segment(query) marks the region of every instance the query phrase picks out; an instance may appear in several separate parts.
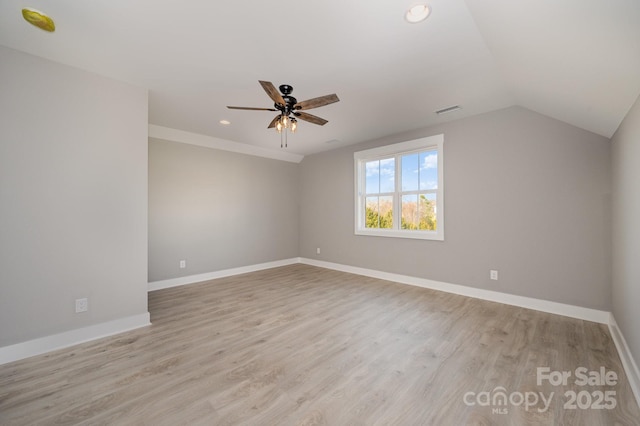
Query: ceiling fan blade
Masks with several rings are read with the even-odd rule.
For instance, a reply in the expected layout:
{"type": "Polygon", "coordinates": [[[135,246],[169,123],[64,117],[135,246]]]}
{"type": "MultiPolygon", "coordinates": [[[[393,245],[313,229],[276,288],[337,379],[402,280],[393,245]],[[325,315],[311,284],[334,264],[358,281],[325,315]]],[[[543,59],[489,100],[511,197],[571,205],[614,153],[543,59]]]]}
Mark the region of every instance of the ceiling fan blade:
{"type": "Polygon", "coordinates": [[[248,110],[256,110],[273,111],[277,111],[276,109],[272,108],[268,108],[248,107],[243,107],[231,106],[227,106],[228,109],[248,110]]]}
{"type": "Polygon", "coordinates": [[[298,118],[302,119],[302,120],[310,122],[314,124],[321,125],[321,126],[327,123],[328,121],[319,117],[307,113],[301,112],[294,112],[294,115],[298,118]]]}
{"type": "Polygon", "coordinates": [[[279,114],[272,120],[268,126],[268,128],[273,128],[275,127],[278,120],[280,119],[281,115],[279,114]]]}
{"type": "Polygon", "coordinates": [[[279,92],[271,82],[263,81],[259,81],[259,82],[265,91],[274,102],[281,105],[285,106],[285,102],[282,96],[279,92]]]}
{"type": "Polygon", "coordinates": [[[332,95],[327,95],[311,99],[297,103],[294,107],[295,110],[304,110],[316,108],[340,101],[336,94],[330,94],[332,95]]]}

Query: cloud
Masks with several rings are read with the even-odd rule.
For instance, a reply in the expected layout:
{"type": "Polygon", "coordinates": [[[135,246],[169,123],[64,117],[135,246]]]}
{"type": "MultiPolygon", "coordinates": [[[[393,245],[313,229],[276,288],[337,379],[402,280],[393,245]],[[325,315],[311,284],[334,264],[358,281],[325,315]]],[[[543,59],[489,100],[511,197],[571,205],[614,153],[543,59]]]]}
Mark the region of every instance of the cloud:
{"type": "Polygon", "coordinates": [[[389,159],[380,160],[380,171],[381,175],[389,177],[390,176],[394,176],[395,174],[395,161],[393,158],[389,159]]]}
{"type": "Polygon", "coordinates": [[[425,189],[437,189],[437,181],[429,181],[425,182],[421,182],[420,187],[420,189],[424,190],[425,189]]]}
{"type": "Polygon", "coordinates": [[[380,162],[376,161],[365,162],[366,172],[366,176],[368,177],[373,176],[377,176],[379,173],[379,163],[380,162]]]}
{"type": "Polygon", "coordinates": [[[424,159],[423,163],[421,167],[421,170],[429,169],[433,169],[437,168],[437,154],[433,153],[435,154],[430,154],[424,157],[424,159]]]}
{"type": "Polygon", "coordinates": [[[395,159],[391,158],[387,159],[371,161],[365,163],[366,173],[367,177],[380,175],[385,176],[394,176],[395,172],[395,159]]]}

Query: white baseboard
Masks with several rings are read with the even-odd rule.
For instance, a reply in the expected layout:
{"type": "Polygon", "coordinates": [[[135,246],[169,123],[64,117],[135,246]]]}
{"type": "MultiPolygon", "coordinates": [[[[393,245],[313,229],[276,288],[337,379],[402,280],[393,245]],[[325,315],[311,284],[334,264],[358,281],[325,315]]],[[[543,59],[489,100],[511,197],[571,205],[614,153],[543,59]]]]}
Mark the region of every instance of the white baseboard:
{"type": "Polygon", "coordinates": [[[631,388],[638,404],[640,407],[640,371],[630,351],[625,338],[618,326],[613,315],[611,313],[609,324],[609,329],[622,363],[631,388]]]}
{"type": "Polygon", "coordinates": [[[609,312],[527,297],[453,284],[415,277],[334,263],[305,258],[301,258],[300,262],[306,264],[385,280],[471,297],[535,310],[604,324],[609,324],[610,314],[609,312]]]}
{"type": "Polygon", "coordinates": [[[0,365],[37,355],[113,335],[150,325],[150,313],[146,313],[132,316],[60,333],[31,340],[0,348],[0,365]]]}
{"type": "Polygon", "coordinates": [[[164,280],[156,281],[148,283],[148,291],[152,291],[179,286],[197,283],[210,280],[252,272],[283,266],[299,263],[301,259],[297,258],[290,258],[292,259],[287,259],[239,267],[223,270],[200,274],[187,276],[164,280]]]}

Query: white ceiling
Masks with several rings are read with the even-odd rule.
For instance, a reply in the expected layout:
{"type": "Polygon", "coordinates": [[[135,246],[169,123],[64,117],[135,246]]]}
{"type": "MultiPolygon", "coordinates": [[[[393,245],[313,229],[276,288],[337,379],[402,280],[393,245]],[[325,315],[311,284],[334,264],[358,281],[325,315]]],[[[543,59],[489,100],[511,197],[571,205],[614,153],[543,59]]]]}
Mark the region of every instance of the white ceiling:
{"type": "Polygon", "coordinates": [[[302,121],[296,134],[289,138],[289,152],[304,155],[518,104],[609,138],[640,93],[640,0],[427,0],[434,11],[422,24],[408,24],[402,17],[413,0],[270,0],[221,1],[203,0],[89,0],[3,0],[0,4],[0,44],[15,49],[149,88],[149,123],[279,151],[280,135],[266,128],[275,112],[227,110],[226,105],[272,107],[273,103],[259,85],[258,80],[290,84],[298,101],[336,92],[341,102],[308,111],[330,121],[323,127],[302,121]],[[56,21],[56,32],[47,33],[27,24],[20,15],[24,6],[44,11],[56,21]],[[433,111],[458,104],[463,110],[439,116],[433,111]],[[222,118],[233,122],[227,128],[218,123],[222,118]]]}

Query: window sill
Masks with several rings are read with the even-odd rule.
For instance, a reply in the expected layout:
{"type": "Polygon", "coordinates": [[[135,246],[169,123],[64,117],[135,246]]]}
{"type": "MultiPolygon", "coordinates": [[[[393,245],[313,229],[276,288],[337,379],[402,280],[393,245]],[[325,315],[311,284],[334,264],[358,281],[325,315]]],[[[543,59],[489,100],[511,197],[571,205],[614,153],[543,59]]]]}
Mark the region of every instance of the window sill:
{"type": "Polygon", "coordinates": [[[384,237],[427,240],[444,241],[444,236],[442,232],[432,231],[408,231],[388,229],[356,229],[355,235],[371,236],[384,237]]]}

